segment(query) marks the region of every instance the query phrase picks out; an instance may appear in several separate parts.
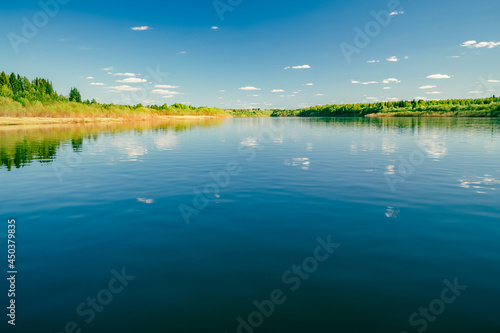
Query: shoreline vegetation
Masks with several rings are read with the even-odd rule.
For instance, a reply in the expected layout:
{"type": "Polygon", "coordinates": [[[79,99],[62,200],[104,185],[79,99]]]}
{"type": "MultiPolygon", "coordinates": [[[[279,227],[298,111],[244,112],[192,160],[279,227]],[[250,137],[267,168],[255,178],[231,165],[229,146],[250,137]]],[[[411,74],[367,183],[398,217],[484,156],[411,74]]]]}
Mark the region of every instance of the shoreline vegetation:
{"type": "Polygon", "coordinates": [[[9,76],[4,71],[0,75],[0,126],[12,125],[59,124],[104,122],[138,121],[192,118],[272,117],[430,117],[500,117],[500,98],[494,96],[490,98],[476,99],[435,100],[429,101],[422,100],[317,106],[295,110],[225,109],[209,107],[195,107],[183,104],[142,106],[142,104],[133,105],[104,104],[98,103],[94,100],[83,100],[77,88],[72,88],[68,97],[58,94],[54,89],[51,82],[45,79],[37,78],[31,81],[25,77],[13,73],[9,76]]]}
{"type": "Polygon", "coordinates": [[[4,71],[0,75],[0,125],[57,124],[120,121],[166,120],[173,118],[219,118],[242,117],[259,117],[270,116],[272,111],[256,109],[252,110],[224,109],[209,107],[195,107],[183,104],[142,106],[142,104],[133,105],[104,104],[99,103],[95,100],[83,100],[77,88],[72,88],[68,97],[58,94],[54,89],[51,82],[45,79],[36,78],[32,82],[27,78],[14,73],[9,76],[4,71]]]}
{"type": "Polygon", "coordinates": [[[494,96],[490,98],[470,99],[434,100],[428,101],[420,100],[392,102],[365,103],[359,104],[331,105],[313,107],[295,110],[274,110],[271,117],[500,117],[500,98],[494,96]]]}

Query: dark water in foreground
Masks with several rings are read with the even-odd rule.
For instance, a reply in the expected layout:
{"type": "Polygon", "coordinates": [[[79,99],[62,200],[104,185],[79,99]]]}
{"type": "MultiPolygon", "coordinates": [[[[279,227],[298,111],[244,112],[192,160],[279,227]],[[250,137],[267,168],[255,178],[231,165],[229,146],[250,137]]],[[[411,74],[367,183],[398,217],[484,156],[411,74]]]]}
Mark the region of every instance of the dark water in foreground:
{"type": "Polygon", "coordinates": [[[17,313],[15,330],[6,323],[7,282],[1,283],[1,332],[260,332],[500,332],[500,120],[483,119],[404,119],[243,119],[143,125],[137,127],[117,125],[0,130],[0,172],[2,276],[7,274],[6,247],[7,220],[16,218],[17,271],[16,292],[17,313]]]}

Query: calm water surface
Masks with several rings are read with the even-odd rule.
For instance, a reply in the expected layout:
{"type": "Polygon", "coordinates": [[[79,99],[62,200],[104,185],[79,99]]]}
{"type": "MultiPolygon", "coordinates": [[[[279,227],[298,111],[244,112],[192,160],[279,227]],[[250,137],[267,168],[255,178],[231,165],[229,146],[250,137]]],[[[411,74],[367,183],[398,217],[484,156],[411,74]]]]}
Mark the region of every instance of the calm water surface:
{"type": "MultiPolygon", "coordinates": [[[[0,185],[1,211],[0,247],[6,252],[7,219],[17,220],[17,324],[15,330],[8,327],[4,309],[1,332],[240,332],[484,332],[500,332],[500,121],[489,119],[237,119],[178,122],[158,124],[0,129],[0,185]]],[[[3,310],[7,304],[5,279],[1,299],[3,310]]],[[[1,269],[7,271],[5,257],[1,269]]]]}

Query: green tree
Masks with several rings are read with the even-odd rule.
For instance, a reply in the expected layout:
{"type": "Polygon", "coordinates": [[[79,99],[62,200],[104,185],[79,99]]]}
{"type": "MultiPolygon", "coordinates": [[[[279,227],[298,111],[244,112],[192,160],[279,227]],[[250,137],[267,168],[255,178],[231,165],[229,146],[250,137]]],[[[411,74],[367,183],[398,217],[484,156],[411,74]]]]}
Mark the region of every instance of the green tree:
{"type": "Polygon", "coordinates": [[[77,88],[72,88],[70,92],[69,99],[70,101],[74,102],[81,103],[82,101],[81,95],[77,88]]]}
{"type": "Polygon", "coordinates": [[[9,84],[9,78],[3,70],[2,73],[0,75],[0,86],[2,86],[8,84],[9,84]]]}

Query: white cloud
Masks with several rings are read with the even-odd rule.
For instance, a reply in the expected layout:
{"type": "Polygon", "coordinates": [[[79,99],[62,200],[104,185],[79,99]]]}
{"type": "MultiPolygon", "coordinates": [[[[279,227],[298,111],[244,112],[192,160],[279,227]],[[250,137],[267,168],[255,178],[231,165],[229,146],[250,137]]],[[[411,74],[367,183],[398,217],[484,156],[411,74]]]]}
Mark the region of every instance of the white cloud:
{"type": "Polygon", "coordinates": [[[216,26],[212,26],[211,29],[213,30],[217,30],[220,28],[216,26]]]}
{"type": "Polygon", "coordinates": [[[103,86],[106,84],[102,83],[96,83],[92,82],[94,83],[90,83],[90,85],[97,86],[103,86]]]}
{"type": "Polygon", "coordinates": [[[107,71],[108,72],[114,69],[113,67],[105,67],[107,68],[102,68],[103,71],[107,71]]]}
{"type": "Polygon", "coordinates": [[[432,85],[425,85],[418,88],[419,89],[423,90],[435,88],[438,86],[432,85]]]}
{"type": "Polygon", "coordinates": [[[392,56],[386,59],[386,60],[390,62],[398,62],[399,60],[396,56],[392,56]]]}
{"type": "Polygon", "coordinates": [[[427,97],[414,97],[414,99],[418,101],[419,100],[427,100],[427,97]]]}
{"type": "Polygon", "coordinates": [[[403,11],[398,11],[400,12],[396,11],[393,11],[395,12],[391,12],[390,15],[393,16],[402,15],[406,13],[403,11]]]}
{"type": "Polygon", "coordinates": [[[155,88],[166,89],[176,89],[180,88],[179,86],[167,85],[155,85],[155,88]]]}
{"type": "Polygon", "coordinates": [[[490,49],[495,47],[500,46],[500,42],[479,42],[479,43],[475,40],[470,40],[461,44],[461,47],[476,48],[490,48],[490,49]]]}
{"type": "Polygon", "coordinates": [[[141,26],[137,27],[132,27],[131,30],[138,31],[142,31],[151,30],[152,28],[148,26],[141,26]]]}
{"type": "Polygon", "coordinates": [[[106,89],[112,89],[116,91],[137,91],[141,89],[139,88],[137,88],[126,85],[123,85],[119,86],[109,87],[106,89]]]}
{"type": "Polygon", "coordinates": [[[450,75],[442,74],[435,74],[427,76],[428,79],[450,79],[451,77],[450,75]]]}
{"type": "Polygon", "coordinates": [[[152,91],[153,94],[164,95],[180,95],[181,93],[174,91],[160,89],[156,89],[152,91]]]}
{"type": "Polygon", "coordinates": [[[239,90],[250,91],[262,90],[260,89],[262,88],[258,88],[251,86],[246,86],[248,87],[243,87],[239,88],[239,90]]]}
{"type": "Polygon", "coordinates": [[[381,61],[379,60],[369,60],[371,61],[367,61],[367,63],[378,63],[381,61]]]}
{"type": "Polygon", "coordinates": [[[360,84],[364,85],[379,84],[379,82],[375,81],[370,81],[368,82],[363,82],[360,84]]]}
{"type": "Polygon", "coordinates": [[[487,82],[492,83],[500,83],[500,80],[490,79],[491,80],[487,80],[487,82]]]}
{"type": "Polygon", "coordinates": [[[380,99],[377,97],[366,97],[366,100],[374,100],[375,101],[380,99]]]}
{"type": "Polygon", "coordinates": [[[434,95],[438,94],[442,94],[442,92],[437,91],[434,91],[430,92],[425,92],[428,94],[434,95]]]}
{"type": "MultiPolygon", "coordinates": [[[[295,66],[291,67],[291,68],[296,69],[309,69],[313,68],[309,65],[302,65],[298,66],[295,66]]],[[[289,67],[288,65],[287,67],[284,68],[286,69],[290,69],[290,65],[289,67]]]]}
{"type": "Polygon", "coordinates": [[[323,94],[319,93],[314,96],[325,96],[323,94]]]}
{"type": "Polygon", "coordinates": [[[395,78],[391,78],[383,80],[384,85],[385,84],[394,83],[401,83],[401,81],[395,78]]]}
{"type": "Polygon", "coordinates": [[[91,80],[95,78],[91,76],[87,76],[89,77],[86,77],[86,79],[91,80]]]}
{"type": "Polygon", "coordinates": [[[391,87],[385,87],[382,89],[387,90],[389,90],[393,88],[391,87]]]}
{"type": "Polygon", "coordinates": [[[451,56],[450,58],[456,59],[461,58],[461,56],[451,56]]]}
{"type": "Polygon", "coordinates": [[[136,74],[132,73],[117,73],[112,75],[117,76],[128,76],[133,77],[137,76],[136,74]]]}
{"type": "Polygon", "coordinates": [[[219,90],[221,91],[217,91],[220,93],[225,93],[225,90],[219,90]]]}
{"type": "Polygon", "coordinates": [[[282,89],[273,89],[271,92],[273,93],[284,92],[286,91],[282,89]]]}
{"type": "Polygon", "coordinates": [[[306,83],[308,84],[304,84],[307,86],[314,86],[314,83],[306,83]]]}
{"type": "Polygon", "coordinates": [[[405,56],[404,59],[407,60],[409,59],[409,56],[405,56]]]}
{"type": "Polygon", "coordinates": [[[360,82],[361,81],[351,80],[351,83],[354,84],[359,84],[360,82]]]}
{"type": "Polygon", "coordinates": [[[481,94],[484,92],[480,91],[470,91],[469,94],[481,94]]]}
{"type": "Polygon", "coordinates": [[[178,55],[183,54],[187,54],[187,51],[182,51],[177,53],[178,55]]]}
{"type": "Polygon", "coordinates": [[[148,81],[146,79],[134,78],[130,77],[132,78],[128,78],[121,80],[117,80],[117,82],[122,83],[143,83],[148,81]]]}

